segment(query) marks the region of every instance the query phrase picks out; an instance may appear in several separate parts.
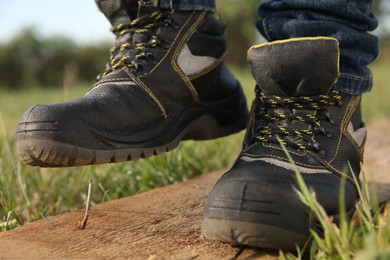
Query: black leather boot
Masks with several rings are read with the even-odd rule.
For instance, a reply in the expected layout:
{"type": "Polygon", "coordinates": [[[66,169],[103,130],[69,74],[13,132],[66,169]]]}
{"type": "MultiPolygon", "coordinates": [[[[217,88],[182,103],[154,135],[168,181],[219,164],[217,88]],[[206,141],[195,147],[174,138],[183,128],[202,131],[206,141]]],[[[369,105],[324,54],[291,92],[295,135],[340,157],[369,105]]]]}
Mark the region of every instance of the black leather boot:
{"type": "Polygon", "coordinates": [[[307,208],[297,196],[298,187],[294,170],[279,142],[284,144],[309,188],[315,192],[317,200],[337,224],[339,217],[340,185],[342,176],[346,177],[345,191],[345,204],[348,217],[352,217],[358,197],[353,175],[358,176],[362,159],[366,132],[361,117],[360,107],[361,95],[350,95],[339,92],[331,88],[338,79],[339,52],[337,39],[323,37],[314,38],[301,38],[272,42],[252,47],[247,54],[252,73],[257,83],[256,96],[252,108],[243,149],[233,167],[221,177],[212,190],[205,206],[202,233],[206,238],[236,244],[244,244],[259,247],[294,250],[296,245],[302,246],[310,237],[310,228],[320,233],[322,228],[307,208]]]}
{"type": "Polygon", "coordinates": [[[245,128],[247,117],[246,101],[239,83],[223,64],[226,47],[223,21],[213,14],[205,11],[193,11],[163,10],[153,4],[154,1],[140,1],[136,19],[131,17],[134,10],[121,2],[98,1],[99,8],[113,24],[112,30],[117,36],[106,70],[100,74],[94,87],[82,98],[63,103],[33,107],[23,114],[17,129],[16,142],[18,155],[23,162],[32,165],[51,167],[96,164],[133,160],[163,153],[176,147],[180,141],[188,139],[199,140],[213,139],[235,133],[245,128]]]}

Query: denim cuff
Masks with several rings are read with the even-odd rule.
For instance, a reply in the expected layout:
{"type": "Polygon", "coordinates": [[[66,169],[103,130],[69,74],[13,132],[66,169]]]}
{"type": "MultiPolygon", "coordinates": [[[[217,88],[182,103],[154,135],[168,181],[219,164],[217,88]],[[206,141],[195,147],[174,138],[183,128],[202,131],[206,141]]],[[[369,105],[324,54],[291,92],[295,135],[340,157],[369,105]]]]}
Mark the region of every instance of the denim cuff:
{"type": "Polygon", "coordinates": [[[214,12],[215,10],[215,0],[160,0],[159,2],[159,6],[164,9],[168,9],[187,10],[202,10],[214,12]]]}
{"type": "MultiPolygon", "coordinates": [[[[377,55],[378,51],[378,41],[376,37],[364,32],[358,32],[348,31],[344,26],[340,26],[335,32],[344,32],[335,34],[327,33],[323,36],[337,37],[340,43],[340,74],[338,79],[333,88],[347,94],[362,94],[371,90],[373,85],[373,76],[371,71],[366,65],[373,61],[377,55]],[[362,45],[358,52],[354,49],[359,45],[358,40],[362,45]]],[[[266,37],[268,41],[272,41],[290,38],[312,36],[322,36],[323,31],[316,31],[313,29],[308,32],[300,28],[309,28],[309,21],[296,21],[292,19],[264,18],[258,20],[256,24],[261,34],[266,37]],[[289,33],[281,32],[280,28],[284,28],[287,22],[288,20],[290,24],[297,23],[301,23],[301,27],[298,27],[298,32],[294,34],[292,29],[287,31],[289,33]]],[[[318,25],[318,29],[322,28],[318,25]]]]}
{"type": "Polygon", "coordinates": [[[261,17],[256,24],[260,32],[268,41],[272,41],[292,38],[303,37],[327,36],[336,38],[339,42],[340,52],[340,75],[338,80],[334,86],[334,88],[344,93],[353,94],[361,94],[370,91],[373,84],[372,73],[367,66],[377,57],[379,50],[379,45],[377,37],[368,33],[367,31],[375,29],[377,23],[374,17],[368,16],[371,18],[370,22],[352,23],[350,19],[343,19],[346,17],[332,17],[305,10],[296,10],[293,12],[288,9],[284,12],[274,12],[264,9],[259,9],[261,12],[261,17]],[[311,19],[304,19],[301,17],[311,17],[311,19]]]}
{"type": "Polygon", "coordinates": [[[371,91],[373,84],[373,78],[371,72],[368,76],[364,77],[359,77],[348,75],[349,74],[340,73],[340,75],[337,81],[333,87],[335,89],[341,92],[349,94],[362,94],[371,91]]]}

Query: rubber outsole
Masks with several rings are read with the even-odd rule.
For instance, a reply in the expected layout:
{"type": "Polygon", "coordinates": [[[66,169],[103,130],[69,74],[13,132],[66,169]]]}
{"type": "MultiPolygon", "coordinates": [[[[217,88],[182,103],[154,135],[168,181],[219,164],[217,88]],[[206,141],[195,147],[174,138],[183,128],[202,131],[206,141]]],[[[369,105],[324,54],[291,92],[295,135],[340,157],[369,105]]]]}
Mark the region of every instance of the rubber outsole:
{"type": "Polygon", "coordinates": [[[310,237],[306,235],[294,232],[278,227],[263,224],[231,220],[205,218],[202,222],[202,234],[206,239],[219,241],[235,245],[247,245],[255,247],[265,248],[280,249],[292,251],[297,249],[297,246],[300,247],[307,243],[310,237]]]}
{"type": "Polygon", "coordinates": [[[246,117],[240,119],[240,120],[225,126],[221,126],[215,118],[210,115],[203,115],[194,120],[181,131],[179,135],[171,141],[161,146],[153,147],[145,147],[129,148],[110,150],[97,150],[89,149],[61,142],[45,139],[31,139],[27,138],[27,133],[21,132],[17,134],[16,150],[21,161],[32,166],[51,167],[81,166],[82,165],[111,163],[135,160],[142,158],[146,158],[167,152],[177,147],[181,141],[190,139],[195,140],[206,140],[213,139],[229,135],[240,131],[246,127],[246,117]]]}
{"type": "MultiPolygon", "coordinates": [[[[202,235],[207,239],[211,240],[215,240],[235,245],[245,245],[262,248],[268,248],[289,251],[296,251],[298,247],[301,248],[309,243],[312,239],[309,230],[302,230],[303,233],[294,232],[285,228],[267,224],[227,219],[224,214],[225,219],[212,218],[204,217],[202,221],[201,228],[202,235]]],[[[314,220],[311,224],[311,230],[317,233],[321,238],[323,235],[323,230],[319,221],[314,220]]],[[[355,211],[355,207],[346,212],[345,216],[347,220],[351,220],[355,211]]],[[[340,221],[340,215],[333,215],[333,220],[336,225],[338,225],[340,221]]],[[[285,218],[291,218],[291,215],[284,215],[285,218]]]]}

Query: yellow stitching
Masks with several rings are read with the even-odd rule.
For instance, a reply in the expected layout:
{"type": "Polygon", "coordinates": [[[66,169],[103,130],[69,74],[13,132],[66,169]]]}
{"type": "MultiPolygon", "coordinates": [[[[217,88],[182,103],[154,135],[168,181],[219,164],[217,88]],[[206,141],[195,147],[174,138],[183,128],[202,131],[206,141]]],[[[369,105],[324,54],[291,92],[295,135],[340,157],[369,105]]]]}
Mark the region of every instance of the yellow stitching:
{"type": "MultiPolygon", "coordinates": [[[[154,71],[163,61],[168,55],[170,52],[173,46],[181,32],[188,22],[188,19],[182,28],[181,28],[175,38],[170,47],[164,56],[149,72],[142,75],[143,76],[137,76],[141,78],[142,77],[148,75],[154,71]]],[[[161,14],[159,12],[155,12],[151,14],[151,17],[154,17],[157,21],[161,16],[161,14]]],[[[134,20],[129,24],[132,26],[136,25],[136,24],[140,22],[138,20],[134,20]]],[[[124,24],[120,24],[115,28],[119,28],[124,26],[124,24]]],[[[158,34],[160,32],[161,28],[158,28],[156,33],[158,34]]],[[[194,15],[192,13],[189,19],[194,15]]],[[[116,47],[116,43],[114,43],[114,48],[116,47]]],[[[111,72],[105,75],[106,76],[113,72],[111,72]]],[[[172,14],[174,13],[172,9],[171,15],[172,14]]],[[[157,45],[155,45],[151,47],[155,47],[157,45]]]]}
{"type": "Polygon", "coordinates": [[[145,89],[145,90],[156,104],[157,104],[163,114],[166,119],[168,117],[166,110],[162,104],[159,100],[154,94],[143,82],[133,75],[127,70],[124,71],[130,76],[128,77],[130,77],[140,86],[145,89]]]}
{"type": "Polygon", "coordinates": [[[111,79],[101,80],[97,83],[94,85],[99,85],[103,83],[111,82],[115,81],[113,82],[120,81],[126,81],[127,79],[127,81],[130,79],[126,78],[109,78],[111,79]]]}
{"type": "Polygon", "coordinates": [[[340,134],[338,142],[336,149],[336,150],[333,157],[329,162],[330,163],[332,163],[335,159],[338,153],[339,148],[341,143],[344,132],[343,128],[344,129],[346,125],[346,122],[349,121],[350,117],[349,116],[349,108],[351,104],[352,100],[352,98],[348,103],[346,111],[343,116],[341,122],[339,132],[340,130],[340,134]]]}
{"type": "Polygon", "coordinates": [[[144,74],[137,77],[134,77],[134,80],[136,80],[138,84],[144,88],[156,103],[159,107],[164,115],[165,119],[167,116],[167,114],[166,110],[162,104],[159,100],[147,86],[143,83],[142,78],[153,73],[158,66],[163,62],[170,53],[180,35],[191,19],[194,16],[195,12],[193,12],[190,16],[176,35],[173,41],[172,42],[170,47],[166,53],[154,67],[148,72],[144,74]]]}
{"type": "Polygon", "coordinates": [[[337,76],[334,82],[333,81],[333,85],[335,84],[340,76],[340,53],[339,42],[340,41],[336,40],[337,44],[337,76]]]}
{"type": "MultiPolygon", "coordinates": [[[[255,132],[254,129],[255,113],[256,103],[258,102],[257,99],[254,99],[251,105],[250,113],[248,121],[248,133],[245,134],[244,140],[246,139],[249,134],[249,132],[250,130],[250,134],[253,136],[255,132]]],[[[249,147],[248,146],[247,144],[245,148],[249,147]]]]}
{"type": "Polygon", "coordinates": [[[313,157],[318,158],[316,159],[323,163],[323,165],[332,171],[333,171],[340,175],[340,176],[344,176],[349,180],[354,182],[353,178],[349,176],[343,172],[339,170],[333,166],[328,162],[320,158],[315,154],[314,153],[310,153],[313,157]]]}
{"type": "Polygon", "coordinates": [[[280,40],[269,42],[267,42],[260,44],[252,46],[248,51],[248,52],[252,50],[253,49],[262,47],[267,46],[292,42],[305,41],[314,41],[325,40],[329,40],[338,42],[336,38],[323,36],[318,36],[320,37],[306,37],[292,38],[288,39],[280,40]]]}
{"type": "MultiPolygon", "coordinates": [[[[279,146],[278,148],[278,146],[274,146],[273,143],[262,143],[263,146],[270,148],[276,149],[282,151],[284,150],[279,146]]],[[[288,150],[290,154],[294,154],[298,156],[303,156],[307,154],[307,150],[302,150],[302,153],[295,152],[291,150],[287,147],[288,150]]]]}
{"type": "Polygon", "coordinates": [[[332,85],[334,85],[337,81],[340,76],[340,70],[339,65],[340,67],[340,53],[339,42],[336,38],[324,36],[321,36],[317,37],[302,37],[279,40],[270,42],[266,42],[261,44],[255,45],[249,48],[248,53],[253,49],[268,46],[292,42],[307,41],[315,41],[324,40],[335,41],[337,45],[337,76],[334,81],[332,85]]]}
{"type": "MultiPolygon", "coordinates": [[[[356,142],[347,130],[347,127],[344,127],[343,129],[343,133],[346,137],[351,143],[355,148],[358,153],[358,154],[361,160],[363,157],[363,150],[356,142]]],[[[353,112],[355,111],[357,106],[358,106],[360,98],[360,96],[354,99],[354,105],[353,109],[351,109],[350,117],[352,117],[353,112]]],[[[349,125],[349,122],[348,123],[349,125]]]]}
{"type": "Polygon", "coordinates": [[[171,51],[172,48],[174,47],[175,43],[181,34],[181,33],[185,28],[186,26],[194,15],[195,12],[193,12],[185,23],[176,35],[173,41],[172,42],[170,47],[166,53],[156,65],[148,72],[142,75],[138,76],[140,78],[144,77],[150,74],[164,61],[171,51]]]}
{"type": "Polygon", "coordinates": [[[191,27],[188,30],[179,43],[172,57],[171,62],[172,65],[174,69],[179,75],[187,86],[190,91],[192,94],[194,100],[198,102],[198,94],[192,83],[190,81],[188,77],[181,71],[176,62],[179,52],[184,44],[194,31],[195,29],[200,23],[203,20],[207,13],[204,10],[198,17],[191,27]]]}
{"type": "MultiPolygon", "coordinates": [[[[95,87],[103,83],[109,82],[113,80],[128,80],[128,78],[111,78],[109,79],[103,78],[97,82],[94,86],[95,87]]],[[[113,71],[106,75],[106,77],[112,74],[115,74],[125,69],[123,68],[122,68],[119,70],[113,71]]]]}
{"type": "Polygon", "coordinates": [[[223,63],[223,59],[221,58],[219,59],[218,59],[215,63],[203,70],[197,73],[187,77],[190,78],[188,79],[192,80],[196,79],[208,73],[213,70],[219,66],[223,63]]]}
{"type": "Polygon", "coordinates": [[[342,132],[355,148],[357,151],[360,158],[360,154],[359,152],[360,148],[358,148],[357,144],[350,135],[347,130],[347,127],[349,123],[354,111],[355,111],[358,104],[358,102],[356,102],[356,98],[351,98],[350,105],[351,103],[351,107],[349,108],[347,107],[348,116],[348,120],[345,123],[342,132]]]}
{"type": "Polygon", "coordinates": [[[367,81],[371,79],[372,79],[372,75],[370,75],[366,77],[360,78],[362,77],[357,77],[350,75],[344,74],[340,74],[340,76],[338,77],[343,78],[359,81],[362,82],[367,81]]]}

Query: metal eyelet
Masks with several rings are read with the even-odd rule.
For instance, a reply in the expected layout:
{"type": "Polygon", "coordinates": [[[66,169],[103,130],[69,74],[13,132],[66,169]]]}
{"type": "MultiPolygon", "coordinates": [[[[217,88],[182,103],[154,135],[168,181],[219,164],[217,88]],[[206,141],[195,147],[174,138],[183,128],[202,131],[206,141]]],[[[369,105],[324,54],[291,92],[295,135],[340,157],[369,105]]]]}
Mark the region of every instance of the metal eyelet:
{"type": "Polygon", "coordinates": [[[179,29],[179,25],[174,19],[170,18],[165,18],[164,21],[165,24],[170,26],[171,27],[175,29],[179,29]]]}
{"type": "Polygon", "coordinates": [[[157,63],[157,60],[151,52],[147,52],[146,54],[146,58],[148,62],[153,64],[157,63]]]}
{"type": "Polygon", "coordinates": [[[132,61],[131,59],[131,63],[135,68],[137,72],[141,71],[143,67],[142,63],[140,63],[137,59],[133,59],[132,61]]]}
{"type": "Polygon", "coordinates": [[[312,148],[318,152],[318,151],[322,150],[322,147],[320,143],[316,142],[308,142],[307,145],[312,148]]]}

